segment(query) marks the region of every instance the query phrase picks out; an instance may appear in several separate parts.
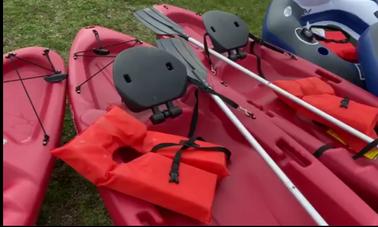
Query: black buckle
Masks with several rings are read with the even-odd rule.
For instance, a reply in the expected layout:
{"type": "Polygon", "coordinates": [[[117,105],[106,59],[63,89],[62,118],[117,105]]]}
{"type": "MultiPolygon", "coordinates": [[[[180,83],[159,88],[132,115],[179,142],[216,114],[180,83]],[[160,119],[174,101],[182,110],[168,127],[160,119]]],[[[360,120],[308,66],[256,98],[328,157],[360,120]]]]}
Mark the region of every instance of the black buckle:
{"type": "Polygon", "coordinates": [[[140,46],[127,49],[119,54],[116,58],[113,67],[113,78],[115,86],[123,101],[131,111],[138,112],[152,108],[153,115],[149,118],[154,124],[161,123],[168,117],[173,118],[178,116],[183,112],[180,108],[174,105],[172,101],[182,96],[186,90],[187,82],[187,73],[184,64],[172,55],[165,51],[157,48],[149,47],[142,47],[140,46]],[[165,105],[167,109],[160,110],[161,105],[165,105]]]}
{"type": "Polygon", "coordinates": [[[67,74],[63,73],[62,73],[59,71],[55,72],[57,73],[44,77],[44,80],[50,83],[57,83],[62,81],[66,79],[67,78],[67,74]]]}
{"type": "Polygon", "coordinates": [[[244,59],[247,55],[247,54],[239,49],[235,49],[234,51],[228,51],[228,58],[233,61],[237,61],[239,59],[244,59]]]}
{"type": "Polygon", "coordinates": [[[343,108],[347,109],[349,104],[350,99],[348,97],[344,97],[341,101],[340,103],[340,107],[343,108]]]}
{"type": "Polygon", "coordinates": [[[167,109],[166,109],[162,111],[159,108],[159,106],[156,106],[152,107],[153,114],[150,118],[150,119],[153,124],[157,124],[162,122],[167,118],[169,117],[174,118],[178,116],[182,113],[182,109],[181,109],[173,104],[172,102],[167,102],[166,105],[167,109]]]}
{"type": "Polygon", "coordinates": [[[99,32],[98,34],[97,30],[94,29],[92,30],[95,36],[96,41],[98,46],[97,48],[93,48],[92,51],[97,55],[104,56],[110,54],[110,51],[108,49],[104,48],[101,40],[99,36],[99,32]]]}

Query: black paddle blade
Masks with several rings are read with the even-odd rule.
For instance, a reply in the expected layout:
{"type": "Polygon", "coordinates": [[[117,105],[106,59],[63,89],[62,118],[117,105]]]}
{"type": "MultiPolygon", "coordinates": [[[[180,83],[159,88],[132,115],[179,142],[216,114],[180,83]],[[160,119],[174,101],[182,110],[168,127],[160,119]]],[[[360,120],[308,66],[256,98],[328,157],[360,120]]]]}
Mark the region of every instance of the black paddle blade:
{"type": "Polygon", "coordinates": [[[185,66],[176,58],[168,52],[152,47],[139,47],[141,46],[128,49],[120,53],[116,58],[113,67],[113,79],[115,86],[123,101],[132,112],[139,112],[148,109],[152,109],[154,114],[150,119],[155,123],[159,123],[168,117],[176,117],[181,113],[181,109],[173,105],[172,101],[182,96],[186,90],[187,84],[187,76],[185,66]],[[160,111],[158,106],[166,104],[167,109],[160,111]]]}
{"type": "Polygon", "coordinates": [[[155,9],[153,8],[144,8],[146,9],[139,10],[134,13],[134,16],[140,21],[147,27],[150,29],[155,33],[159,35],[177,35],[186,39],[189,37],[186,35],[181,27],[166,16],[161,13],[155,9]]]}
{"type": "Polygon", "coordinates": [[[191,81],[196,81],[203,85],[208,86],[207,80],[206,80],[208,72],[206,68],[198,58],[196,54],[195,54],[190,46],[181,38],[168,38],[156,40],[156,44],[158,48],[166,50],[182,62],[186,67],[188,76],[189,76],[191,81]]]}
{"type": "Polygon", "coordinates": [[[180,38],[168,38],[164,39],[160,39],[156,41],[158,47],[167,51],[173,55],[183,63],[186,67],[188,76],[190,81],[201,89],[210,94],[216,95],[233,108],[237,109],[239,106],[238,104],[229,98],[218,93],[211,88],[207,82],[206,77],[207,79],[208,71],[206,68],[198,58],[196,54],[194,53],[192,48],[187,44],[187,42],[180,38]]]}

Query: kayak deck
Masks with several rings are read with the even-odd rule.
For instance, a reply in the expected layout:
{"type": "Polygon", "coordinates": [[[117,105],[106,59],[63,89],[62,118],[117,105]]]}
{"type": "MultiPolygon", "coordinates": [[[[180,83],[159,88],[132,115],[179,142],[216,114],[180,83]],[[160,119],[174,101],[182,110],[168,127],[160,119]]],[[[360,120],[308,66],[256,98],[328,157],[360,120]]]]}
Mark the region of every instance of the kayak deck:
{"type": "MultiPolygon", "coordinates": [[[[312,154],[323,145],[330,144],[337,148],[328,150],[318,159],[353,189],[378,213],[378,181],[374,181],[372,177],[378,175],[378,161],[361,158],[357,160],[352,160],[353,152],[347,150],[344,145],[326,133],[327,129],[299,115],[292,109],[278,98],[276,94],[269,88],[224,62],[212,57],[212,61],[216,72],[211,77],[210,73],[211,84],[217,91],[230,97],[237,97],[238,103],[242,103],[249,109],[255,109],[262,112],[267,116],[266,120],[272,122],[306,149],[308,153],[312,154]]],[[[326,81],[333,87],[339,96],[348,97],[352,100],[372,106],[378,107],[378,98],[366,91],[322,68],[297,56],[293,56],[287,53],[281,53],[264,46],[252,42],[243,50],[248,54],[245,58],[237,61],[237,63],[254,72],[259,72],[256,54],[260,56],[261,62],[260,68],[263,75],[268,81],[283,80],[293,80],[308,77],[317,76],[326,81]]],[[[153,7],[181,26],[187,34],[198,40],[203,40],[205,30],[201,16],[193,12],[174,6],[164,4],[153,7]]],[[[263,141],[272,136],[264,130],[267,126],[266,122],[259,128],[251,124],[250,130],[263,141]]],[[[210,68],[202,49],[192,46],[204,65],[210,68]]],[[[304,162],[311,163],[316,162],[314,157],[310,157],[304,158],[302,153],[293,157],[303,163],[305,159],[311,159],[304,162]]],[[[248,120],[242,122],[248,125],[248,120]]]]}
{"type": "MultiPolygon", "coordinates": [[[[314,224],[310,218],[259,156],[246,143],[219,108],[206,95],[201,93],[200,98],[200,115],[196,135],[203,137],[207,141],[221,144],[234,151],[229,169],[232,177],[227,177],[219,184],[213,210],[214,224],[246,224],[250,223],[263,224],[273,223],[278,224],[314,224]],[[293,208],[290,212],[286,209],[287,205],[293,208]]],[[[113,85],[112,78],[112,67],[107,67],[98,77],[91,80],[81,88],[80,95],[75,91],[76,85],[83,81],[111,60],[103,57],[79,58],[74,60],[72,56],[77,50],[90,49],[96,44],[88,42],[92,35],[90,30],[83,29],[78,34],[71,49],[69,86],[71,106],[76,126],[79,132],[87,127],[103,114],[108,106],[114,104],[121,104],[120,98],[113,85]]],[[[115,224],[119,225],[142,224],[198,224],[193,220],[142,201],[105,188],[99,188],[101,195],[115,224]]],[[[143,112],[139,114],[131,113],[147,124],[153,130],[185,136],[188,132],[194,98],[192,89],[181,100],[174,103],[184,109],[183,114],[176,118],[167,120],[163,124],[153,125],[148,122],[149,112],[143,112]]],[[[101,37],[103,43],[117,43],[134,38],[105,28],[95,27],[101,37]]],[[[111,55],[116,55],[116,53],[133,45],[132,43],[123,47],[112,50],[111,55]]]]}
{"type": "MultiPolygon", "coordinates": [[[[312,220],[257,153],[251,148],[224,114],[206,94],[200,93],[200,115],[196,135],[201,136],[207,141],[222,145],[230,149],[233,153],[231,162],[229,166],[230,176],[222,180],[218,186],[213,207],[213,224],[221,225],[230,224],[278,224],[282,225],[295,224],[309,225],[314,224],[312,220]]],[[[97,31],[104,46],[111,45],[109,56],[114,56],[123,50],[138,45],[151,46],[148,44],[135,42],[133,37],[108,29],[96,26],[81,29],[75,39],[71,48],[69,62],[70,66],[69,95],[75,126],[79,132],[83,131],[99,117],[104,114],[106,109],[111,105],[121,105],[121,99],[115,89],[112,80],[112,66],[103,68],[112,61],[112,57],[75,57],[75,53],[84,50],[90,50],[97,45],[93,30],[97,31]],[[77,86],[92,76],[96,75],[80,88],[80,95],[77,91],[77,86]],[[126,44],[117,46],[112,44],[122,43],[129,40],[126,44]]],[[[282,157],[281,162],[287,163],[286,172],[293,173],[296,177],[293,181],[301,184],[301,191],[310,196],[311,202],[317,207],[322,207],[321,214],[332,223],[374,223],[376,215],[369,207],[342,182],[319,162],[311,163],[306,163],[306,173],[311,172],[315,175],[320,175],[329,187],[322,189],[317,187],[311,188],[315,183],[307,179],[307,175],[300,172],[304,169],[296,163],[282,157]],[[347,199],[349,203],[355,206],[345,208],[347,199]],[[338,202],[331,212],[328,208],[338,202]],[[317,200],[322,196],[325,200],[317,200]]],[[[148,203],[105,188],[98,189],[115,225],[137,225],[158,224],[177,225],[200,224],[193,220],[148,203]]],[[[193,88],[189,88],[185,96],[174,102],[183,109],[183,114],[158,125],[152,125],[147,118],[152,114],[147,111],[136,114],[131,113],[153,130],[186,136],[188,132],[193,102],[193,88]]],[[[278,145],[264,144],[268,149],[276,150],[281,157],[284,149],[294,146],[298,151],[303,148],[287,135],[282,135],[282,130],[271,123],[271,132],[278,145]]],[[[264,116],[261,112],[256,111],[257,117],[264,116]]],[[[305,155],[311,156],[305,152],[299,151],[305,155]]]]}
{"type": "MultiPolygon", "coordinates": [[[[49,150],[59,145],[64,113],[66,80],[53,84],[47,82],[42,78],[26,79],[34,76],[51,74],[50,66],[46,58],[42,55],[45,48],[39,47],[31,47],[15,50],[16,56],[42,66],[40,67],[21,60],[11,60],[3,55],[3,121],[4,125],[3,132],[3,211],[3,225],[31,225],[35,222],[46,191],[49,177],[52,171],[53,159],[49,150]],[[27,96],[17,74],[24,78],[23,82],[27,90],[49,138],[47,145],[43,145],[44,134],[27,96]]],[[[65,71],[64,61],[56,52],[50,51],[51,60],[57,70],[65,71]]]]}

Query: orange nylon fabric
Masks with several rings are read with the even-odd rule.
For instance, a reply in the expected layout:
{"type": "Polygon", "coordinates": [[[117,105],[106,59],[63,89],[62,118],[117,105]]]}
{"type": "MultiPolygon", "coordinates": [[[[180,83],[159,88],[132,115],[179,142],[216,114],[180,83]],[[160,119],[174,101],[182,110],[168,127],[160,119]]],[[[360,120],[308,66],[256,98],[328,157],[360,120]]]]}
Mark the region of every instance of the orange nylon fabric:
{"type": "MultiPolygon", "coordinates": [[[[304,79],[291,81],[284,81],[282,80],[274,82],[276,85],[301,98],[306,102],[312,105],[338,119],[373,138],[378,137],[374,129],[378,122],[378,108],[358,103],[352,100],[349,100],[348,108],[344,108],[340,105],[343,98],[334,95],[334,91],[330,85],[317,78],[312,77],[304,79]]],[[[350,146],[353,151],[358,152],[364,147],[366,146],[366,142],[361,140],[339,128],[330,122],[309,111],[287,99],[279,95],[282,100],[302,114],[333,129],[340,137],[344,141],[350,146]]]]}
{"type": "MultiPolygon", "coordinates": [[[[179,147],[170,149],[164,149],[160,152],[155,153],[149,152],[151,147],[161,143],[176,143],[187,138],[147,130],[146,126],[130,115],[119,107],[114,107],[97,121],[68,143],[63,146],[52,151],[52,154],[63,160],[79,173],[97,186],[102,186],[136,197],[207,223],[211,221],[211,209],[214,197],[217,179],[216,170],[222,170],[218,175],[226,175],[220,164],[227,170],[224,153],[204,151],[193,149],[184,152],[180,166],[180,184],[169,183],[169,173],[172,163],[172,157],[179,147]],[[140,156],[125,163],[114,161],[114,153],[121,148],[129,147],[139,152],[140,156]],[[210,169],[213,173],[203,169],[207,165],[213,165],[210,169]]],[[[219,146],[209,143],[205,144],[211,146],[219,146]]]]}
{"type": "MultiPolygon", "coordinates": [[[[189,148],[182,153],[182,162],[192,165],[212,173],[216,174],[220,177],[224,177],[229,175],[229,172],[227,168],[227,162],[224,153],[220,152],[212,151],[203,151],[193,148],[189,148]]],[[[146,136],[144,140],[143,149],[141,150],[148,152],[157,144],[167,141],[174,143],[179,143],[185,138],[175,135],[152,131],[148,131],[146,136]]],[[[167,157],[172,158],[174,157],[176,152],[181,146],[174,146],[170,147],[162,148],[156,152],[167,157]]],[[[219,146],[204,141],[196,140],[195,143],[202,147],[208,147],[219,146]]]]}
{"type": "Polygon", "coordinates": [[[330,85],[319,78],[317,77],[306,77],[308,78],[286,81],[288,80],[278,80],[273,83],[290,93],[300,98],[302,98],[305,96],[309,95],[328,94],[334,95],[335,93],[334,89],[330,85]]]}
{"type": "MultiPolygon", "coordinates": [[[[327,42],[321,41],[322,44],[333,51],[334,53],[345,60],[350,62],[357,63],[358,61],[358,56],[356,48],[351,42],[343,43],[327,42]]],[[[338,31],[326,31],[326,38],[328,39],[339,40],[343,40],[346,38],[344,34],[342,32],[338,31]]]]}
{"type": "MultiPolygon", "coordinates": [[[[305,96],[303,100],[342,121],[346,123],[356,129],[360,131],[373,138],[377,138],[377,134],[376,134],[374,129],[377,124],[378,120],[378,108],[373,107],[366,105],[358,103],[352,100],[349,101],[348,108],[343,108],[339,106],[343,98],[332,95],[324,94],[326,95],[321,95],[305,96]]],[[[309,111],[305,111],[305,115],[314,120],[330,127],[337,133],[342,140],[346,142],[355,152],[359,152],[362,148],[366,146],[366,142],[361,140],[330,123],[326,120],[316,115],[309,111]]]]}

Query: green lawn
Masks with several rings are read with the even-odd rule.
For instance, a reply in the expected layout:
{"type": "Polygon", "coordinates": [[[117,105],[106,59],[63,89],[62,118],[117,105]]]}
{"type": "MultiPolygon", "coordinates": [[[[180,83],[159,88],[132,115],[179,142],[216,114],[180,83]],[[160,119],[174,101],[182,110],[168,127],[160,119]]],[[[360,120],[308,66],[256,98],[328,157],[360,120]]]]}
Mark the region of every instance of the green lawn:
{"type": "MultiPolygon", "coordinates": [[[[153,42],[153,34],[135,20],[132,13],[136,10],[158,3],[172,4],[202,13],[212,9],[217,9],[235,13],[248,22],[251,32],[260,35],[264,13],[270,1],[266,0],[241,0],[237,1],[223,0],[171,0],[167,1],[133,0],[124,1],[120,0],[99,0],[95,1],[75,0],[5,0],[3,4],[3,54],[9,51],[28,46],[43,46],[56,50],[65,58],[66,62],[70,47],[76,33],[82,27],[89,25],[96,24],[133,35],[144,41],[153,42]]],[[[94,186],[89,183],[61,161],[57,161],[37,224],[42,225],[110,225],[111,221],[94,186]]],[[[63,144],[75,136],[75,133],[69,110],[67,108],[64,120],[63,144]]]]}

